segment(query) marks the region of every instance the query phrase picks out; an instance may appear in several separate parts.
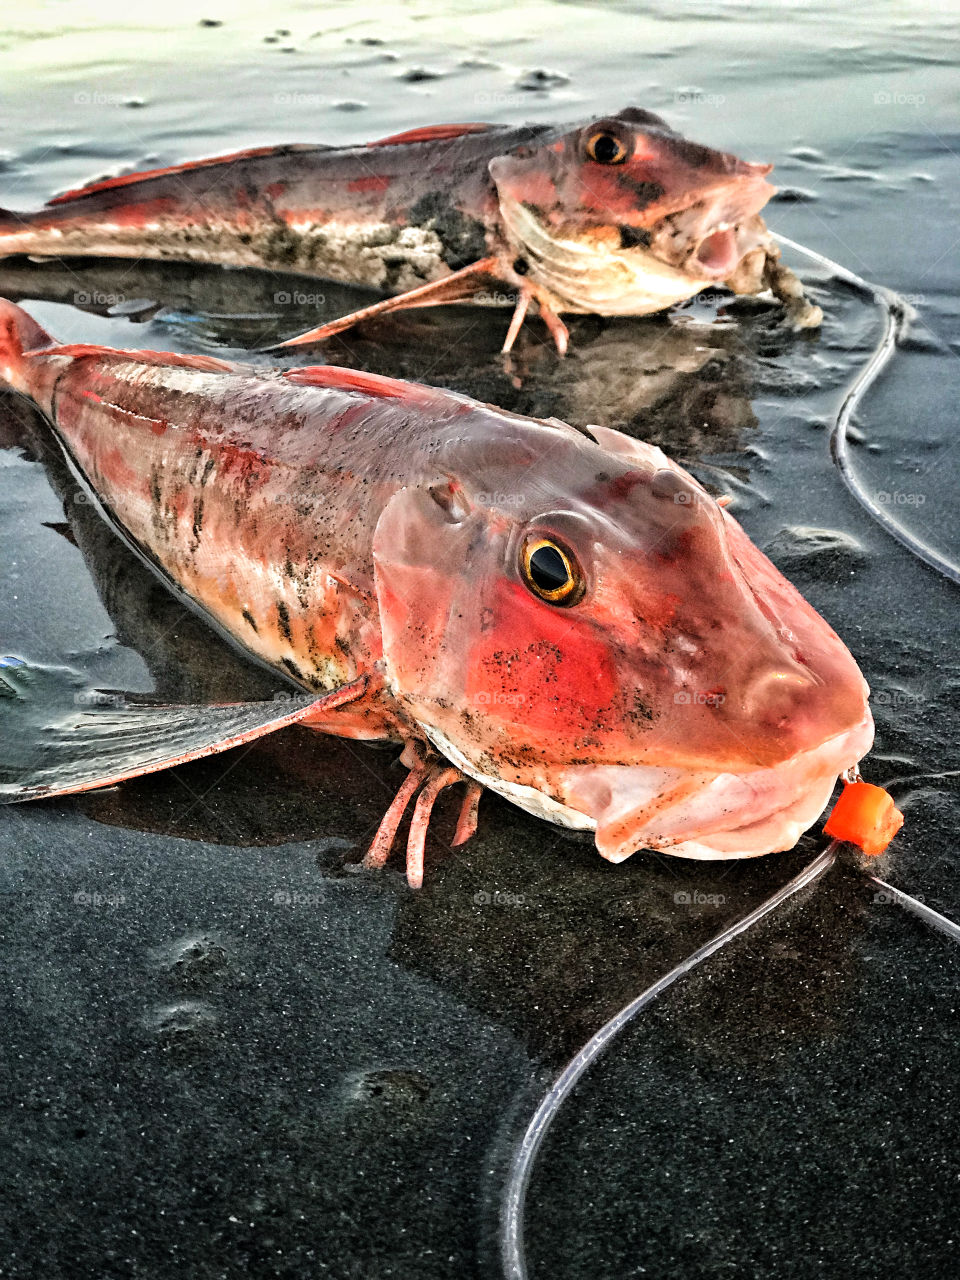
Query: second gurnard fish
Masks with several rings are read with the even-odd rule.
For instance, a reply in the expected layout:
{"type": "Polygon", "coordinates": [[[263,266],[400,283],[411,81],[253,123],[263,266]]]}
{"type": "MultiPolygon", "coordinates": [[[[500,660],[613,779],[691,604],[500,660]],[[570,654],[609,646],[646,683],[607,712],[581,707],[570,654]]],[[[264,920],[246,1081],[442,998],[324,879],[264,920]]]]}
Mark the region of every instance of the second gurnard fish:
{"type": "Polygon", "coordinates": [[[424,127],[361,146],[294,145],[269,147],[108,179],[58,196],[36,213],[0,212],[0,256],[124,256],[268,268],[374,287],[391,296],[290,340],[285,346],[319,341],[372,316],[398,309],[458,302],[516,306],[503,348],[510,350],[531,304],[535,304],[561,354],[569,341],[562,314],[641,315],[657,312],[721,282],[737,293],[752,294],[769,289],[783,301],[795,328],[819,325],[821,310],[807,302],[759,213],[776,189],[767,180],[771,165],[751,163],[687,140],[650,111],[630,108],[581,126],[461,124],[424,127]]]}

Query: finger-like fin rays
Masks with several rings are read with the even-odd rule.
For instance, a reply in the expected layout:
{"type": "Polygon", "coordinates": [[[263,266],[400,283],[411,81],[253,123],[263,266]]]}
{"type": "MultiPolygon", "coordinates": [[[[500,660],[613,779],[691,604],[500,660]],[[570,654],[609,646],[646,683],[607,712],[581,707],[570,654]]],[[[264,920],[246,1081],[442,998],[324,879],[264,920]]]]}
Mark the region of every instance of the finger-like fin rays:
{"type": "Polygon", "coordinates": [[[423,880],[425,841],[434,804],[441,791],[459,782],[465,782],[467,787],[452,845],[462,844],[475,833],[477,822],[477,808],[483,787],[446,762],[426,754],[420,744],[410,741],[405,748],[400,761],[410,770],[383,818],[363,860],[363,865],[370,869],[379,869],[384,865],[391,851],[401,821],[414,794],[422,787],[417,798],[407,840],[406,859],[407,882],[411,888],[421,888],[423,880]]]}
{"type": "MultiPolygon", "coordinates": [[[[469,301],[475,298],[482,285],[502,284],[501,267],[496,256],[489,256],[457,271],[441,280],[426,284],[352,312],[266,349],[272,351],[322,342],[364,321],[397,311],[469,301]]],[[[552,299],[534,285],[524,282],[519,288],[517,301],[502,350],[505,355],[511,351],[525,319],[531,302],[536,301],[539,312],[561,357],[566,353],[570,333],[554,308],[552,299]]]]}

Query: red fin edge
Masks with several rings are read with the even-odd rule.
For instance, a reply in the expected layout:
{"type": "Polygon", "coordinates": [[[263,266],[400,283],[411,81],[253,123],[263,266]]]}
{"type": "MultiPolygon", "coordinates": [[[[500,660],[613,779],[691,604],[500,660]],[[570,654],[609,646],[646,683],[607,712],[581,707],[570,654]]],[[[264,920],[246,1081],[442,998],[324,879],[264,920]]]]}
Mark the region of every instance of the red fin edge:
{"type": "Polygon", "coordinates": [[[451,139],[464,135],[474,134],[488,131],[496,127],[489,123],[474,123],[450,124],[419,127],[368,143],[367,146],[371,148],[393,145],[410,144],[451,139]]]}
{"type": "Polygon", "coordinates": [[[76,199],[127,186],[151,179],[264,156],[298,150],[315,150],[311,144],[293,144],[289,146],[265,146],[246,149],[220,156],[185,162],[181,164],[144,171],[135,172],[97,181],[65,192],[50,199],[46,207],[56,206],[76,199]]]}
{"type": "Polygon", "coordinates": [[[48,355],[62,355],[76,358],[90,356],[117,358],[152,365],[186,368],[206,372],[232,372],[236,367],[228,362],[207,356],[140,350],[116,349],[89,344],[65,344],[33,349],[26,353],[31,356],[48,355]]]}
{"type": "Polygon", "coordinates": [[[365,392],[374,396],[412,401],[425,402],[436,394],[431,388],[424,386],[358,370],[336,366],[309,366],[289,370],[283,375],[286,380],[303,385],[365,392]]]}

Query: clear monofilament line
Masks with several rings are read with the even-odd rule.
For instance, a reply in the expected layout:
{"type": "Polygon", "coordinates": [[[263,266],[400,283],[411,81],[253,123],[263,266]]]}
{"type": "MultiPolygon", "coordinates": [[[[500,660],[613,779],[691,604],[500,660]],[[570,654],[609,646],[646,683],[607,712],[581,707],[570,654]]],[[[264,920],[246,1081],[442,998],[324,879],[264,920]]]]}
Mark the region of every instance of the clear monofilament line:
{"type": "Polygon", "coordinates": [[[896,903],[911,913],[916,915],[934,928],[945,934],[956,942],[960,942],[960,926],[932,908],[908,894],[898,889],[871,873],[868,878],[889,894],[896,903]]]}
{"type": "Polygon", "coordinates": [[[803,254],[852,286],[867,294],[884,313],[884,331],[873,353],[848,390],[837,414],[831,438],[831,454],[849,491],[874,520],[915,556],[953,582],[960,584],[960,568],[907,529],[869,493],[851,466],[849,451],[848,428],[854,413],[865,395],[895,352],[899,338],[916,313],[906,301],[893,291],[871,283],[825,256],[776,232],[771,232],[777,241],[803,254]]]}
{"type": "Polygon", "coordinates": [[[528,1280],[522,1247],[525,1200],[536,1155],[548,1130],[564,1101],[593,1062],[624,1027],[673,983],[761,920],[785,901],[826,872],[837,858],[838,842],[832,841],[804,870],[756,908],[699,948],[636,997],[603,1026],[571,1060],[541,1102],[528,1126],[512,1162],[501,1219],[501,1257],[506,1280],[528,1280]]]}

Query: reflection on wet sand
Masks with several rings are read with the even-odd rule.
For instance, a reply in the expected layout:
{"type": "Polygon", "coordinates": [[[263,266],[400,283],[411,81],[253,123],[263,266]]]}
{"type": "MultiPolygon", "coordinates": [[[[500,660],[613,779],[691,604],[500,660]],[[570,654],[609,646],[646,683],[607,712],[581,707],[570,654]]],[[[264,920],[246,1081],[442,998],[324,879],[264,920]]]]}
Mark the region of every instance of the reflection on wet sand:
{"type": "MultiPolygon", "coordinates": [[[[577,338],[567,359],[558,361],[545,330],[529,325],[511,361],[501,358],[502,316],[497,308],[449,308],[417,311],[383,319],[301,353],[295,363],[331,363],[446,386],[514,412],[614,427],[661,445],[677,457],[693,457],[704,451],[737,451],[756,422],[749,402],[760,346],[765,357],[801,340],[777,328],[772,319],[776,309],[729,299],[729,304],[754,320],[751,326],[713,318],[722,294],[714,292],[700,308],[679,309],[672,317],[603,321],[593,316],[573,319],[577,338]]],[[[241,349],[241,359],[290,364],[290,354],[261,351],[303,326],[360,306],[370,293],[337,285],[302,277],[255,270],[233,271],[177,264],[75,259],[37,263],[13,258],[0,264],[0,295],[16,302],[45,301],[71,305],[90,313],[130,320],[126,345],[241,349]],[[139,327],[150,321],[149,335],[139,327]]]]}

